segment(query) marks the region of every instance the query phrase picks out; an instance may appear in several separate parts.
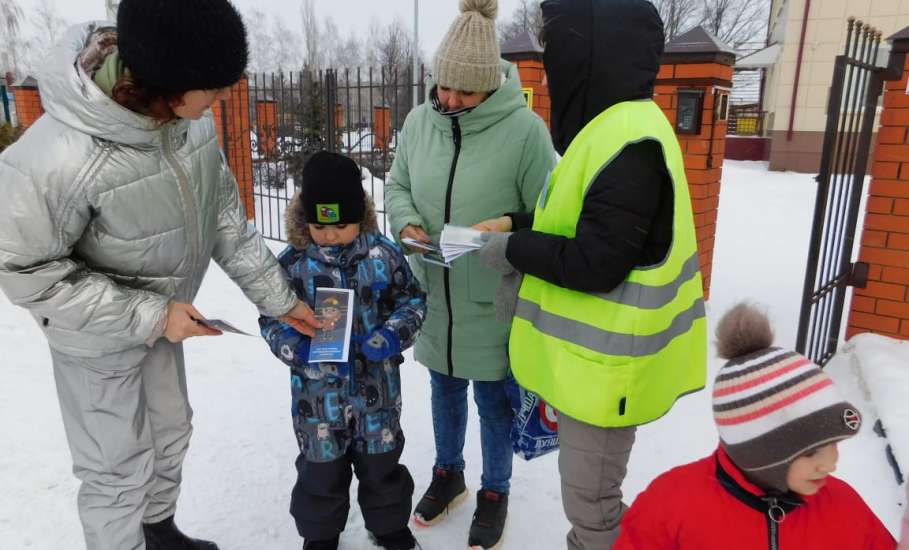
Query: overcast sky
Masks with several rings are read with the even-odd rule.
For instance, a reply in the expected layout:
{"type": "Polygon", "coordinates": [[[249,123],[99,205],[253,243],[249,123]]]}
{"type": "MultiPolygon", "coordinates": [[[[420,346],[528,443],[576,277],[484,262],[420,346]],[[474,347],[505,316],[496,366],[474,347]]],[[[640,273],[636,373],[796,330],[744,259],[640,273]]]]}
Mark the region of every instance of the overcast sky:
{"type": "MultiPolygon", "coordinates": [[[[344,37],[353,29],[361,36],[366,35],[370,20],[374,17],[385,23],[398,15],[410,29],[413,19],[414,0],[315,0],[316,10],[320,17],[331,15],[344,37]]],[[[431,57],[458,11],[458,0],[419,0],[419,26],[421,51],[431,57]]],[[[300,32],[299,0],[232,0],[243,14],[254,7],[270,15],[278,15],[296,32],[300,32]]],[[[105,0],[54,0],[60,16],[72,23],[105,17],[105,0]]],[[[509,17],[519,4],[519,0],[499,0],[499,17],[509,17]]],[[[18,0],[27,16],[40,2],[36,0],[18,0]]]]}

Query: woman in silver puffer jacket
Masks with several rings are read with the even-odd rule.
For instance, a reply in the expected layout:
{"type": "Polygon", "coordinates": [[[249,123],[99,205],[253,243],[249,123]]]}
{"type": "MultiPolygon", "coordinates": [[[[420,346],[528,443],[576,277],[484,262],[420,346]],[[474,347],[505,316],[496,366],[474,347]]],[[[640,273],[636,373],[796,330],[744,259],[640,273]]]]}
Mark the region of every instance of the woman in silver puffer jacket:
{"type": "Polygon", "coordinates": [[[246,32],[239,14],[227,0],[123,0],[116,24],[92,23],[70,29],[38,78],[45,113],[0,159],[0,288],[14,304],[29,309],[49,341],[60,403],[76,476],[82,481],[78,502],[88,550],[167,549],[217,549],[213,543],[186,538],[173,524],[183,459],[190,439],[192,411],[187,400],[182,341],[188,337],[220,334],[196,322],[202,315],[190,305],[213,258],[266,316],[280,317],[308,335],[318,323],[290,289],[280,267],[244,214],[235,180],[222,158],[209,108],[242,76],[247,60],[246,32]]]}

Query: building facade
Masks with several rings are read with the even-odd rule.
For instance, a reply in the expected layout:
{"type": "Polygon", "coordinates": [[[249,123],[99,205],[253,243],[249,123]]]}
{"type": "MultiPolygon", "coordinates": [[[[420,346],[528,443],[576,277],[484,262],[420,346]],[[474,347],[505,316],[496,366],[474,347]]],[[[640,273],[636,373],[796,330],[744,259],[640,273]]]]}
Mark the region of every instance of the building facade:
{"type": "MultiPolygon", "coordinates": [[[[909,25],[909,0],[772,0],[769,24],[768,50],[741,60],[737,65],[747,67],[752,60],[755,66],[766,68],[763,103],[766,133],[770,141],[770,168],[774,170],[789,170],[812,173],[818,170],[826,120],[826,109],[836,56],[843,53],[849,18],[853,17],[880,30],[884,39],[909,25]]],[[[878,58],[880,63],[885,63],[889,52],[886,42],[882,42],[878,58]]]]}

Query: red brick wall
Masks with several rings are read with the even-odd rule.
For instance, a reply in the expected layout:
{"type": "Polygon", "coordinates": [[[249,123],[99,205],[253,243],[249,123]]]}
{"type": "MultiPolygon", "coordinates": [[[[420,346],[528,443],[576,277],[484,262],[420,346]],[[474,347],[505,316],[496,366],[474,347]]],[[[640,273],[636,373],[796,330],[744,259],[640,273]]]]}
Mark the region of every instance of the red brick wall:
{"type": "Polygon", "coordinates": [[[253,190],[252,148],[250,135],[249,92],[248,79],[244,78],[232,87],[230,97],[225,101],[226,109],[226,125],[222,116],[221,102],[216,102],[212,107],[218,134],[219,142],[224,150],[225,138],[224,131],[226,126],[226,151],[229,166],[237,180],[248,219],[253,219],[255,214],[253,190]]]}
{"type": "Polygon", "coordinates": [[[543,86],[543,79],[545,74],[542,62],[534,60],[520,60],[516,62],[518,67],[522,86],[533,89],[533,109],[546,123],[549,127],[551,119],[551,104],[547,86],[543,86]]]}
{"type": "Polygon", "coordinates": [[[870,264],[869,282],[865,289],[855,289],[847,329],[847,339],[859,333],[870,332],[909,340],[909,96],[906,92],[909,79],[909,57],[907,57],[903,80],[888,83],[884,96],[884,110],[881,116],[881,127],[878,133],[865,221],[862,233],[859,261],[870,264]]]}
{"type": "Polygon", "coordinates": [[[708,81],[731,81],[733,70],[731,66],[715,63],[663,65],[658,76],[654,99],[674,128],[677,117],[677,93],[679,88],[700,88],[705,90],[703,106],[701,132],[696,135],[677,135],[684,158],[694,217],[705,297],[709,298],[712,275],[712,267],[723,160],[725,152],[726,120],[715,123],[713,113],[715,105],[714,86],[703,84],[708,81]]]}
{"type": "Polygon", "coordinates": [[[32,125],[44,112],[41,102],[39,92],[37,88],[14,88],[14,92],[16,105],[16,112],[20,126],[25,129],[32,125]]]}

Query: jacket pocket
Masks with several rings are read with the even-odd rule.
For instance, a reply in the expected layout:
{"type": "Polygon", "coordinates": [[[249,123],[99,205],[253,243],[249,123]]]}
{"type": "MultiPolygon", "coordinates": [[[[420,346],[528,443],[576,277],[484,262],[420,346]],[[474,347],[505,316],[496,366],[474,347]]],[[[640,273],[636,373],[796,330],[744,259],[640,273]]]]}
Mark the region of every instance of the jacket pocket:
{"type": "Polygon", "coordinates": [[[480,259],[476,252],[468,254],[466,258],[468,274],[468,295],[470,300],[474,302],[485,303],[492,303],[501,280],[501,275],[497,272],[485,266],[480,259]]]}

